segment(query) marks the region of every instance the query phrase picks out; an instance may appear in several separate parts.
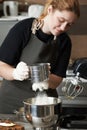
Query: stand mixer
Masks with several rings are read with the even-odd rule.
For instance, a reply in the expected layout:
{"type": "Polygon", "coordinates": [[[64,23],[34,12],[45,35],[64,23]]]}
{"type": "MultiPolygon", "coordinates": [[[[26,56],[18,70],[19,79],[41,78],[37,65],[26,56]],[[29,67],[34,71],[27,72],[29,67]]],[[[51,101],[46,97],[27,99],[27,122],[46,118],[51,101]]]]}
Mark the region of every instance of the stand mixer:
{"type": "MultiPolygon", "coordinates": [[[[27,120],[33,127],[34,130],[58,130],[59,128],[58,122],[61,114],[61,100],[58,98],[51,97],[45,96],[43,96],[44,91],[41,91],[39,97],[35,97],[27,99],[26,99],[23,101],[24,105],[24,113],[27,120]]],[[[38,64],[30,66],[31,78],[31,82],[34,83],[42,82],[47,80],[49,76],[49,63],[40,63],[42,64],[38,64]]]]}
{"type": "Polygon", "coordinates": [[[67,98],[72,99],[76,98],[76,97],[82,93],[84,88],[83,87],[81,78],[86,79],[87,79],[87,58],[79,58],[81,59],[77,59],[74,63],[72,67],[73,69],[73,73],[76,74],[72,77],[67,78],[65,79],[65,83],[63,84],[62,91],[67,98]]]}

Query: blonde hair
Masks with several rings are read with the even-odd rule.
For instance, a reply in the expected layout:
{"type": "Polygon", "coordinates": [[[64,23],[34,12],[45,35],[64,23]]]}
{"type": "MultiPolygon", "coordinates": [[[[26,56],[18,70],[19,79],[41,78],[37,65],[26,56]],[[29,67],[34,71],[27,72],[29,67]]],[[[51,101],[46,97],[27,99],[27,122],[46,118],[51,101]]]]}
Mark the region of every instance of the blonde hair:
{"type": "Polygon", "coordinates": [[[45,5],[44,9],[40,17],[39,16],[39,20],[43,19],[47,14],[47,10],[50,5],[52,6],[55,11],[57,9],[61,11],[65,10],[74,12],[77,16],[78,17],[80,17],[80,9],[78,0],[47,0],[46,4],[45,5]]]}

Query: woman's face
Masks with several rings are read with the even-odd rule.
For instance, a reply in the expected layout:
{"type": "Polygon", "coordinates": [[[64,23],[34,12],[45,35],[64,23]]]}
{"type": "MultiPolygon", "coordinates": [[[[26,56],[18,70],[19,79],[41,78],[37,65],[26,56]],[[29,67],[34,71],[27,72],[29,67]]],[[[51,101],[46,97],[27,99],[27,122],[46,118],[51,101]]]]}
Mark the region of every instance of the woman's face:
{"type": "Polygon", "coordinates": [[[45,26],[46,24],[45,28],[47,33],[52,34],[57,36],[58,35],[70,29],[70,28],[75,22],[77,18],[77,17],[74,12],[69,11],[65,10],[61,11],[57,10],[53,11],[53,9],[51,8],[48,9],[48,14],[44,20],[45,20],[44,23],[46,23],[45,26]]]}

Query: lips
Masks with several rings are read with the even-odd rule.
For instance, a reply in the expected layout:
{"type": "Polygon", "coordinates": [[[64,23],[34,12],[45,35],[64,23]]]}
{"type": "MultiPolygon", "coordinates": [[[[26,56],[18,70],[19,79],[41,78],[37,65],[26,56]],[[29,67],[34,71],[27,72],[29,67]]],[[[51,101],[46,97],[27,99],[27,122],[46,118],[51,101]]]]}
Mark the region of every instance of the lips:
{"type": "Polygon", "coordinates": [[[55,29],[55,35],[58,35],[62,33],[63,32],[57,29],[55,29]]]}

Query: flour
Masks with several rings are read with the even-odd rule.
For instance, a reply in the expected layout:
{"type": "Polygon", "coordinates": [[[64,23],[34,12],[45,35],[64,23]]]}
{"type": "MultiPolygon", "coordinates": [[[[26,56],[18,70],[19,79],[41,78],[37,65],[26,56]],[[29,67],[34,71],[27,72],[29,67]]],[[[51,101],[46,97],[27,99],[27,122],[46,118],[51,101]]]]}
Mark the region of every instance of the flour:
{"type": "Polygon", "coordinates": [[[35,91],[39,90],[40,91],[47,90],[49,85],[48,82],[48,80],[44,80],[43,82],[39,82],[35,83],[32,84],[32,90],[35,91]]]}
{"type": "Polygon", "coordinates": [[[35,99],[35,103],[34,101],[35,105],[48,105],[53,103],[51,102],[53,101],[49,100],[49,98],[46,93],[45,91],[41,92],[38,92],[36,98],[35,99]]]}

